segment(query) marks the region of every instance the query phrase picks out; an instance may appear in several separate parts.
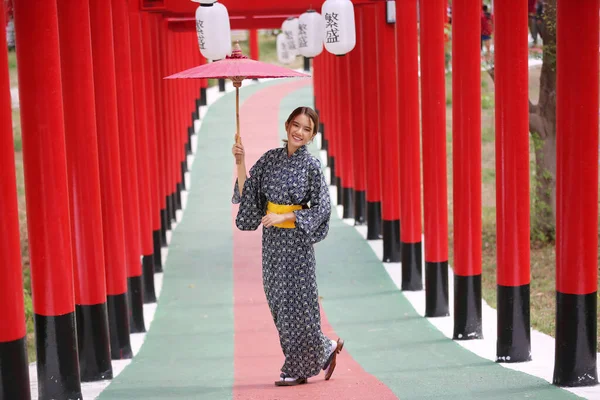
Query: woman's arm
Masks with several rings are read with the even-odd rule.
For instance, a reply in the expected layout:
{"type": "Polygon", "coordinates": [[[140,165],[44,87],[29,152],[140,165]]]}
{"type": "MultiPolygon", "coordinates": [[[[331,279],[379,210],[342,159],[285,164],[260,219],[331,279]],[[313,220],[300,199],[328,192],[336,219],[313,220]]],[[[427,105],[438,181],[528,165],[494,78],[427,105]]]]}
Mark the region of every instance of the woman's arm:
{"type": "Polygon", "coordinates": [[[247,178],[247,172],[245,164],[245,155],[244,148],[242,144],[240,138],[240,143],[233,146],[232,151],[232,155],[241,157],[241,162],[236,165],[237,169],[237,174],[238,184],[240,192],[240,195],[242,195],[245,182],[247,178]]]}

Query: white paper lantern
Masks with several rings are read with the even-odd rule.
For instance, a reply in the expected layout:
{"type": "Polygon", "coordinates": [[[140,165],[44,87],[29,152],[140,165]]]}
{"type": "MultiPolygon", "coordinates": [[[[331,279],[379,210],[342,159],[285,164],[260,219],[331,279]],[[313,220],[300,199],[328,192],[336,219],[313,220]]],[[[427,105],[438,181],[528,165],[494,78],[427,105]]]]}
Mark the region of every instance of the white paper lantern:
{"type": "Polygon", "coordinates": [[[217,2],[210,5],[203,4],[196,9],[196,27],[200,51],[204,57],[210,60],[220,60],[231,54],[231,32],[228,12],[225,6],[217,2]]]}
{"type": "Polygon", "coordinates": [[[295,57],[299,54],[298,49],[298,28],[299,22],[298,18],[287,18],[282,25],[282,32],[285,36],[285,38],[288,42],[287,47],[289,52],[295,57]]]}
{"type": "Polygon", "coordinates": [[[328,52],[337,55],[342,55],[351,51],[356,46],[356,36],[354,10],[354,4],[349,0],[326,0],[322,7],[322,14],[325,20],[325,34],[324,45],[328,52]]]}
{"type": "Polygon", "coordinates": [[[308,10],[307,12],[301,15],[299,19],[298,38],[298,46],[299,52],[302,56],[310,58],[318,56],[323,51],[323,43],[325,35],[325,18],[314,10],[308,10]]]}
{"type": "Polygon", "coordinates": [[[277,53],[278,59],[280,63],[285,64],[289,64],[293,62],[296,56],[288,47],[289,43],[285,34],[281,32],[277,37],[276,41],[277,53]]]}

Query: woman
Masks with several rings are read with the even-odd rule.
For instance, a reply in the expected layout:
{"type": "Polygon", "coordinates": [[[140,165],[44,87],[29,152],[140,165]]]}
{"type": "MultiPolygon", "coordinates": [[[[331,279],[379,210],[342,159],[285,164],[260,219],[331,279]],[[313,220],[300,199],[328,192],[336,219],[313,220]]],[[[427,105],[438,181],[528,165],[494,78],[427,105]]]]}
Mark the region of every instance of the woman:
{"type": "Polygon", "coordinates": [[[306,146],[315,137],[318,124],[318,116],[310,107],[299,107],[291,113],[285,124],[287,139],[285,146],[266,152],[250,170],[250,177],[247,177],[242,143],[233,146],[232,154],[243,159],[237,166],[237,180],[234,191],[233,203],[240,203],[235,225],[241,230],[256,230],[262,222],[263,228],[263,285],[270,310],[279,334],[280,342],[285,359],[277,386],[292,386],[307,383],[307,378],[317,375],[321,369],[326,370],[325,379],[329,380],[336,366],[336,356],[343,348],[343,340],[331,341],[321,331],[320,316],[313,244],[323,240],[328,233],[331,210],[329,190],[320,167],[320,162],[308,152],[306,146]]]}

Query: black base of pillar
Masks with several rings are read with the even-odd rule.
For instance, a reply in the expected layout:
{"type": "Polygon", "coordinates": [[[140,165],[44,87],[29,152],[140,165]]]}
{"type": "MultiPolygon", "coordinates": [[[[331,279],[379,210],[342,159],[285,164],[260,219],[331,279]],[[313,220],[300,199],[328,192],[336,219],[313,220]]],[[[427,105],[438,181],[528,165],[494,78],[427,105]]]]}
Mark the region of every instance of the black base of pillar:
{"type": "Polygon", "coordinates": [[[354,213],[355,225],[362,225],[366,224],[367,220],[367,213],[366,192],[364,191],[354,191],[354,213]]]}
{"type": "MultiPolygon", "coordinates": [[[[198,110],[197,103],[198,105],[198,100],[195,100],[194,103],[195,107],[196,106],[195,110],[191,112],[191,124],[193,128],[194,122],[194,121],[198,119],[198,110]]],[[[188,132],[188,136],[191,136],[192,133],[189,130],[191,128],[188,128],[188,132]]]]}
{"type": "Polygon", "coordinates": [[[82,382],[88,382],[109,379],[113,378],[110,350],[110,337],[108,323],[108,313],[106,303],[92,305],[76,305],[76,312],[77,333],[79,356],[79,364],[81,379],[82,382]]]}
{"type": "Polygon", "coordinates": [[[185,176],[186,170],[187,168],[185,167],[186,163],[182,161],[181,166],[181,184],[180,182],[181,187],[181,191],[186,191],[187,189],[185,181],[185,176]]]}
{"type": "Polygon", "coordinates": [[[325,135],[325,125],[322,123],[321,122],[319,132],[321,132],[321,149],[327,151],[328,151],[328,142],[325,135]]]}
{"type": "Polygon", "coordinates": [[[337,190],[337,205],[343,205],[343,191],[341,179],[342,178],[336,177],[336,185],[335,183],[337,190]]]}
{"type": "MultiPolygon", "coordinates": [[[[195,99],[195,103],[196,109],[195,107],[196,115],[196,120],[200,120],[200,114],[199,109],[202,104],[201,103],[201,98],[197,98],[199,99],[195,99]]],[[[192,134],[195,134],[195,132],[196,131],[192,130],[192,134]]],[[[194,126],[194,121],[192,121],[192,126],[194,126]]]]}
{"type": "Polygon", "coordinates": [[[145,304],[154,303],[156,302],[156,298],[154,276],[155,271],[154,268],[155,263],[153,254],[148,255],[144,255],[142,258],[143,284],[144,282],[143,290],[144,300],[143,300],[145,304]]]}
{"type": "Polygon", "coordinates": [[[530,321],[530,287],[528,284],[520,286],[505,286],[497,285],[497,317],[498,319],[497,330],[498,333],[496,362],[523,362],[531,360],[530,321]]]}
{"type": "Polygon", "coordinates": [[[342,188],[343,202],[343,219],[350,218],[350,219],[354,218],[354,189],[350,188],[342,188]]]}
{"type": "Polygon", "coordinates": [[[426,306],[425,317],[442,317],[449,316],[449,293],[448,270],[448,261],[442,262],[425,262],[425,268],[426,306]]]}
{"type": "MultiPolygon", "coordinates": [[[[182,162],[182,168],[184,172],[185,173],[189,172],[189,168],[188,165],[187,160],[183,161],[182,162]]],[[[183,174],[182,177],[183,178],[184,178],[183,174]]]]}
{"type": "Polygon", "coordinates": [[[184,146],[185,148],[185,152],[186,156],[192,155],[193,154],[191,144],[191,138],[193,134],[193,127],[188,127],[188,139],[185,144],[184,146]]]}
{"type": "Polygon", "coordinates": [[[556,322],[555,361],[553,380],[553,384],[568,387],[590,386],[598,384],[596,343],[597,337],[597,322],[596,318],[597,306],[597,292],[583,295],[569,294],[557,292],[556,301],[556,322]]]}
{"type": "Polygon", "coordinates": [[[225,84],[225,80],[223,79],[218,79],[218,82],[219,92],[225,92],[226,90],[225,84]]]}
{"type": "Polygon", "coordinates": [[[170,230],[172,229],[171,222],[173,220],[174,210],[172,199],[172,195],[167,195],[165,201],[166,199],[166,230],[170,230]]]}
{"type": "Polygon", "coordinates": [[[141,333],[146,332],[143,309],[144,302],[143,285],[142,276],[136,276],[134,277],[128,277],[128,293],[130,309],[130,333],[141,333]]]}
{"type": "Polygon", "coordinates": [[[337,178],[335,172],[335,158],[331,156],[329,156],[328,159],[328,166],[330,170],[330,185],[335,186],[337,182],[337,178]]]}
{"type": "Polygon", "coordinates": [[[481,275],[467,276],[461,276],[454,274],[454,327],[453,340],[464,340],[483,339],[482,328],[482,308],[481,285],[481,275]]]}
{"type": "Polygon", "coordinates": [[[30,400],[30,385],[26,337],[8,342],[0,342],[0,399],[15,399],[30,400]]]}
{"type": "MultiPolygon", "coordinates": [[[[82,399],[75,322],[75,312],[59,316],[44,316],[35,314],[34,318],[36,337],[38,392],[39,400],[62,399],[82,399]]],[[[14,399],[21,399],[20,395],[14,399]]]]}
{"type": "Polygon", "coordinates": [[[107,295],[107,302],[111,350],[111,358],[115,360],[122,359],[129,359],[133,356],[131,347],[130,338],[129,315],[129,309],[127,293],[116,295],[107,295]]]}
{"type": "Polygon", "coordinates": [[[167,207],[168,221],[168,225],[167,225],[169,230],[172,230],[172,223],[177,221],[176,220],[176,216],[175,199],[174,192],[173,192],[166,197],[167,207]]]}
{"type": "Polygon", "coordinates": [[[400,230],[400,221],[398,220],[389,221],[383,220],[383,262],[389,263],[390,262],[401,262],[401,253],[400,230]]]}
{"type": "Polygon", "coordinates": [[[174,196],[175,210],[182,210],[182,206],[181,193],[183,190],[183,184],[181,183],[177,183],[176,186],[175,193],[174,191],[174,196]]]}
{"type": "Polygon", "coordinates": [[[200,91],[200,105],[202,106],[206,106],[207,104],[207,97],[206,88],[201,88],[200,91]]]}
{"type": "Polygon", "coordinates": [[[166,234],[166,233],[168,229],[168,225],[170,228],[170,224],[168,222],[167,210],[165,209],[161,209],[160,212],[161,223],[160,238],[161,247],[166,247],[168,246],[166,234]]]}
{"type": "Polygon", "coordinates": [[[382,221],[381,202],[367,202],[367,221],[368,227],[367,236],[367,240],[377,240],[382,239],[382,221]]]}
{"type": "Polygon", "coordinates": [[[402,290],[407,291],[418,291],[423,289],[422,270],[422,242],[412,243],[407,243],[401,242],[402,274],[402,290]]]}
{"type": "Polygon", "coordinates": [[[154,273],[163,273],[161,250],[162,246],[161,241],[161,231],[156,229],[153,233],[153,244],[154,254],[152,258],[154,265],[154,273]]]}
{"type": "Polygon", "coordinates": [[[310,72],[310,58],[304,57],[304,71],[306,72],[310,72]]]}

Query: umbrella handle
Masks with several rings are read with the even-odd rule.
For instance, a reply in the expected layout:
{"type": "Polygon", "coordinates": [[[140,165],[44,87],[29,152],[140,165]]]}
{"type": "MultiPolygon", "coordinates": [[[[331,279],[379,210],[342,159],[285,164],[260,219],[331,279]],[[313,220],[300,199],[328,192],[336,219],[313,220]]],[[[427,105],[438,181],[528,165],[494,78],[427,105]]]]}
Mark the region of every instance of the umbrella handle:
{"type": "MultiPolygon", "coordinates": [[[[234,80],[234,84],[236,91],[236,131],[235,140],[236,144],[241,144],[240,128],[239,107],[239,86],[241,85],[241,81],[239,82],[235,82],[234,80]]],[[[240,156],[236,156],[236,165],[240,165],[242,161],[242,157],[240,156]]]]}
{"type": "MultiPolygon", "coordinates": [[[[235,143],[237,144],[241,144],[241,136],[237,133],[236,132],[235,139],[235,143]]],[[[238,155],[235,156],[236,160],[236,164],[239,165],[241,164],[242,160],[242,156],[238,155]]]]}

